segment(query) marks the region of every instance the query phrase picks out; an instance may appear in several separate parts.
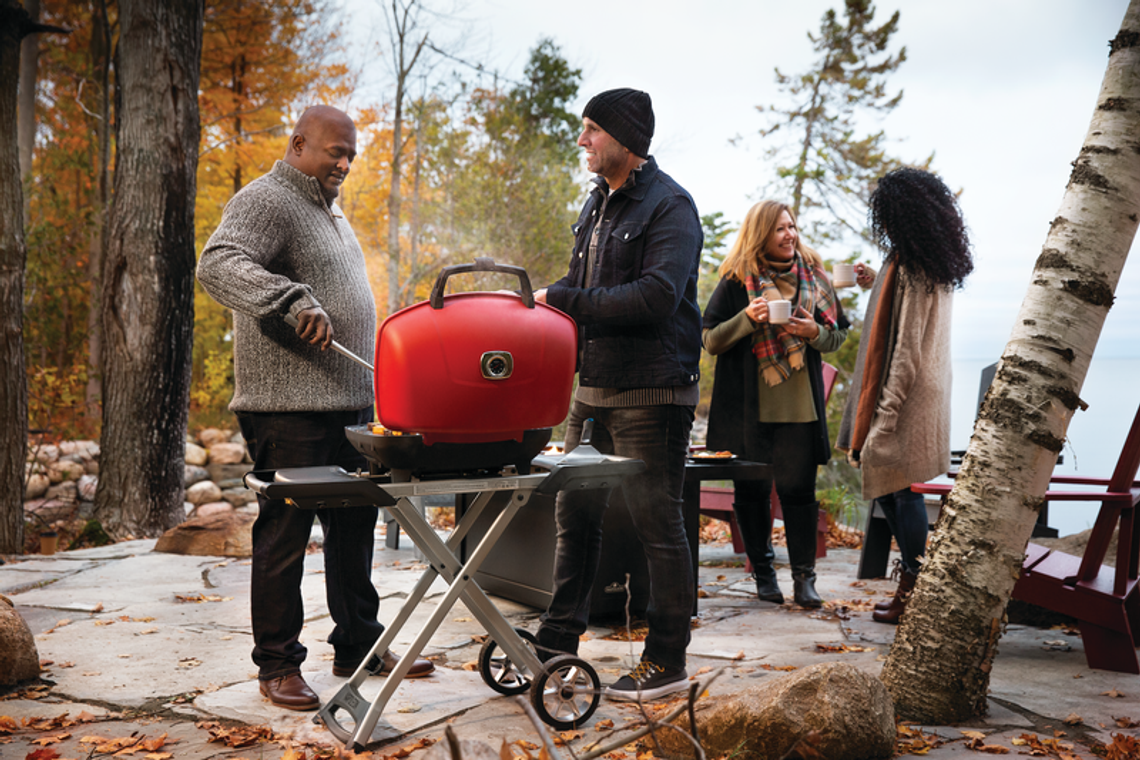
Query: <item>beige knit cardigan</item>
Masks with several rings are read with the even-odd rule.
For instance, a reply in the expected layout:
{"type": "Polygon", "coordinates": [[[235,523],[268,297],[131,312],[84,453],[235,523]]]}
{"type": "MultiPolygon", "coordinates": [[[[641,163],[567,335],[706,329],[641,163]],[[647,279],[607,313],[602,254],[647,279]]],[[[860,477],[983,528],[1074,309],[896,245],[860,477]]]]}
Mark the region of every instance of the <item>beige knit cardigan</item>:
{"type": "MultiPolygon", "coordinates": [[[[952,306],[951,288],[939,287],[929,294],[924,283],[900,269],[890,329],[890,338],[882,389],[861,455],[862,497],[868,500],[909,487],[911,483],[928,480],[946,472],[950,463],[950,406],[952,377],[950,338],[952,306]]],[[[861,340],[854,375],[836,445],[841,451],[849,450],[868,340],[861,340]]],[[[883,278],[881,271],[871,291],[864,325],[872,324],[879,300],[883,278]]]]}

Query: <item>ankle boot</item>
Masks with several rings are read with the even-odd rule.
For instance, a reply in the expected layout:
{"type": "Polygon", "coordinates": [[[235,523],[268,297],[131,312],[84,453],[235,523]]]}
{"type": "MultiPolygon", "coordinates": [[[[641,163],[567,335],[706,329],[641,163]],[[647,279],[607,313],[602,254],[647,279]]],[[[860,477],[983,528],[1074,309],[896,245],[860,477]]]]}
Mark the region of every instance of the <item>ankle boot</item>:
{"type": "MultiPolygon", "coordinates": [[[[889,580],[900,583],[904,569],[901,560],[897,559],[894,562],[894,566],[889,576],[889,580]]],[[[894,602],[894,598],[898,592],[898,586],[896,586],[895,594],[890,598],[879,602],[874,605],[874,610],[879,611],[886,611],[894,602]]]]}
{"type": "Polygon", "coordinates": [[[812,609],[822,607],[823,601],[815,589],[815,568],[818,515],[818,501],[807,504],[793,505],[783,505],[783,511],[788,550],[794,586],[794,602],[799,606],[812,609]]]}
{"type": "Polygon", "coordinates": [[[902,569],[899,585],[887,609],[874,611],[872,617],[877,622],[892,624],[897,624],[905,609],[914,588],[918,574],[906,569],[902,569]]]}
{"type": "Polygon", "coordinates": [[[747,555],[752,566],[759,600],[780,604],[784,603],[784,596],[778,585],[776,572],[773,566],[775,553],[771,541],[770,503],[766,499],[759,503],[733,504],[735,514],[747,555]]]}

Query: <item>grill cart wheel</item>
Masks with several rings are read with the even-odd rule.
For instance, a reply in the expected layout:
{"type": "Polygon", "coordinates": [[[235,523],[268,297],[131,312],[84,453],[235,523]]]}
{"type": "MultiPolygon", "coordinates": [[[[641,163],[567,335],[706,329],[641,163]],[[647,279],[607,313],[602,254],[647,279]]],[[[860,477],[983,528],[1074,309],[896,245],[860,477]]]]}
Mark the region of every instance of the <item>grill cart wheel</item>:
{"type": "Polygon", "coordinates": [[[597,673],[589,663],[573,655],[559,655],[547,661],[542,672],[535,677],[530,693],[532,705],[543,722],[558,730],[569,730],[583,725],[595,711],[599,704],[601,696],[601,688],[597,673]]]}
{"type": "MultiPolygon", "coordinates": [[[[521,694],[531,687],[531,682],[527,672],[511,661],[504,651],[500,651],[494,639],[488,638],[482,646],[478,660],[480,674],[487,685],[500,694],[509,695],[521,694]]],[[[515,632],[525,641],[532,651],[536,651],[537,642],[533,634],[524,629],[514,628],[515,632]]]]}

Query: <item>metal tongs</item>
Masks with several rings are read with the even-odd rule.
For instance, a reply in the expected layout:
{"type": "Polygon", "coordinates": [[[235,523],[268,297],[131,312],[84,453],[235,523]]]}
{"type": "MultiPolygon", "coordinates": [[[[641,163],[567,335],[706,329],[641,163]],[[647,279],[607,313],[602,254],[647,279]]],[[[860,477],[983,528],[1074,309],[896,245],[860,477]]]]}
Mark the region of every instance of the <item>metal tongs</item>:
{"type": "MultiPolygon", "coordinates": [[[[363,359],[333,339],[331,346],[332,349],[353,361],[362,366],[371,372],[375,372],[372,364],[363,359]]],[[[299,324],[298,320],[290,313],[286,313],[284,317],[287,324],[293,328],[297,328],[299,324]]]]}

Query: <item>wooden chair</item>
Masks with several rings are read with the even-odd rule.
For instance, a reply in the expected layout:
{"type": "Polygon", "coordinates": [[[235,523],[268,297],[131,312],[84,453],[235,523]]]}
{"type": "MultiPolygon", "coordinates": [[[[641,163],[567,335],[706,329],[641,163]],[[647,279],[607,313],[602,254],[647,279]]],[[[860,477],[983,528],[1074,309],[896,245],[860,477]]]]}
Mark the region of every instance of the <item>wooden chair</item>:
{"type": "MultiPolygon", "coordinates": [[[[725,521],[729,523],[734,552],[741,555],[745,550],[733,508],[734,489],[717,487],[701,487],[700,514],[711,518],[725,521]]],[[[822,362],[822,369],[825,397],[825,408],[838,376],[838,369],[826,362],[822,362]]],[[[826,514],[821,511],[817,528],[817,557],[825,557],[827,553],[826,537],[828,528],[826,514]]],[[[770,499],[770,519],[783,519],[782,507],[773,483],[770,499]]],[[[752,572],[751,562],[746,560],[746,572],[752,572]]],[[[698,450],[704,448],[699,446],[692,449],[698,450]]]]}
{"type": "MultiPolygon", "coordinates": [[[[1140,673],[1136,649],[1140,644],[1140,586],[1137,579],[1140,566],[1140,522],[1136,518],[1136,506],[1140,499],[1140,481],[1136,478],[1140,463],[1140,412],[1139,408],[1112,475],[1109,479],[1066,476],[1053,476],[1050,484],[1094,486],[1103,490],[1048,490],[1044,498],[1049,501],[1100,501],[1099,511],[1083,556],[1078,557],[1032,543],[1028,544],[1021,574],[1012,597],[1077,618],[1089,667],[1135,674],[1140,673]],[[1114,532],[1119,527],[1115,569],[1102,564],[1114,532]]],[[[918,493],[939,495],[945,500],[953,485],[943,483],[914,483],[911,488],[918,493]]]]}

